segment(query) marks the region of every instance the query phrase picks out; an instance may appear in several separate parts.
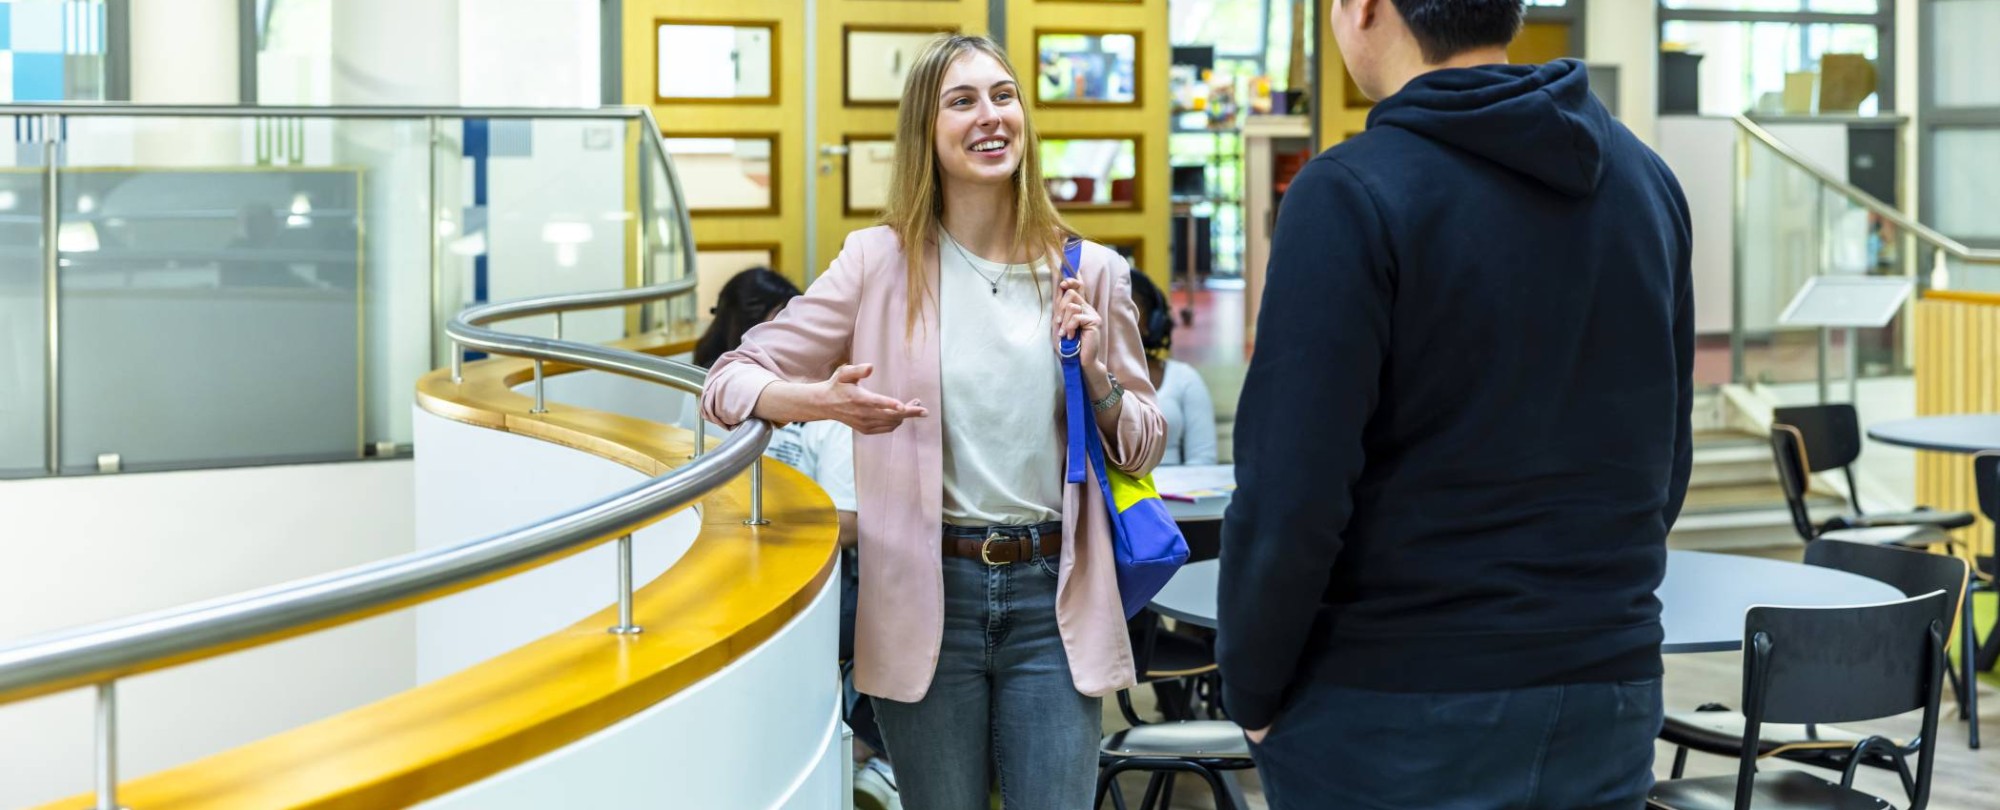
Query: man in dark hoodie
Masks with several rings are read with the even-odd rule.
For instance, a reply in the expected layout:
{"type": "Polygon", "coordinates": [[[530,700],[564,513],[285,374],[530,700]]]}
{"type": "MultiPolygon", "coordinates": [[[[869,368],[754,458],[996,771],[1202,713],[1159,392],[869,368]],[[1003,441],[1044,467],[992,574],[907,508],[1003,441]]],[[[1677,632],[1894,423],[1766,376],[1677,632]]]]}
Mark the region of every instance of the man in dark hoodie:
{"type": "Polygon", "coordinates": [[[1661,726],[1659,601],[1666,536],[1682,505],[1689,473],[1693,324],[1687,203],[1666,165],[1593,99],[1582,64],[1506,65],[1505,47],[1521,26],[1522,0],[1333,0],[1326,9],[1348,72],[1377,104],[1364,133],[1318,155],[1293,181],[1281,206],[1253,357],[1235,422],[1238,490],[1223,527],[1219,650],[1226,710],[1247,729],[1267,793],[1276,808],[1639,808],[1652,782],[1653,739],[1661,726]]]}

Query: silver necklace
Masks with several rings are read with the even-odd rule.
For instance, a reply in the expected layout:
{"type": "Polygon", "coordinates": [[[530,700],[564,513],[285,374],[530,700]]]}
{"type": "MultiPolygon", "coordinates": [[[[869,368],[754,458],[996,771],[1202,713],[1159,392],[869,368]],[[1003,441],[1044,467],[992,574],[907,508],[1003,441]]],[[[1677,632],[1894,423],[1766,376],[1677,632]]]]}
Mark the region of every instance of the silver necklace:
{"type": "Polygon", "coordinates": [[[972,256],[966,252],[956,239],[946,232],[947,239],[966,261],[968,265],[980,278],[988,283],[991,293],[997,297],[999,283],[1012,269],[1012,265],[1003,265],[1000,273],[994,277],[988,278],[978,267],[978,262],[974,260],[972,256]]]}

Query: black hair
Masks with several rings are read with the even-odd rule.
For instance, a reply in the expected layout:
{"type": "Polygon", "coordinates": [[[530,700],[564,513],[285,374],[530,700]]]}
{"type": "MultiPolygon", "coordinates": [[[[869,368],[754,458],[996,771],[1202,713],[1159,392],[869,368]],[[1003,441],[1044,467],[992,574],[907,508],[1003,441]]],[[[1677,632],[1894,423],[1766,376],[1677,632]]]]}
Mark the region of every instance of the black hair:
{"type": "Polygon", "coordinates": [[[1472,48],[1508,45],[1519,32],[1523,22],[1524,0],[1391,0],[1415,37],[1426,61],[1435,65],[1472,48]]]}
{"type": "Polygon", "coordinates": [[[1144,349],[1149,356],[1157,356],[1163,359],[1171,347],[1174,324],[1170,301],[1162,290],[1145,274],[1136,270],[1131,273],[1132,298],[1138,311],[1144,349]]]}
{"type": "Polygon", "coordinates": [[[792,299],[802,294],[798,287],[782,275],[764,266],[757,266],[738,273],[725,283],[718,294],[716,306],[711,309],[712,321],[697,343],[694,353],[695,365],[708,368],[723,354],[738,347],[745,332],[763,322],[792,299]]]}

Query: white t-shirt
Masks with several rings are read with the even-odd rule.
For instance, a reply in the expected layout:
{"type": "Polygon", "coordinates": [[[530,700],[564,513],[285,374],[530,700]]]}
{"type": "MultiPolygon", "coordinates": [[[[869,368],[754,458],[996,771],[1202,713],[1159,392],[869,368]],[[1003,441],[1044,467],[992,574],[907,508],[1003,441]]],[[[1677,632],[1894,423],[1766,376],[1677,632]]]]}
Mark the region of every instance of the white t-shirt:
{"type": "Polygon", "coordinates": [[[1158,405],[1167,425],[1166,446],[1161,465],[1215,465],[1218,457],[1214,407],[1205,383],[1191,366],[1177,360],[1168,360],[1158,392],[1158,405]]]}
{"type": "Polygon", "coordinates": [[[1004,265],[986,261],[962,249],[940,229],[940,339],[944,481],[944,522],[960,526],[1030,525],[1061,520],[1064,436],[1059,433],[1055,416],[1063,391],[1060,362],[1051,340],[1053,284],[1046,261],[1030,265],[1004,265]]]}
{"type": "Polygon", "coordinates": [[[854,469],[852,429],[835,420],[821,420],[804,423],[790,423],[774,432],[765,452],[766,456],[791,466],[815,481],[829,496],[837,510],[852,512],[857,510],[854,469]]]}

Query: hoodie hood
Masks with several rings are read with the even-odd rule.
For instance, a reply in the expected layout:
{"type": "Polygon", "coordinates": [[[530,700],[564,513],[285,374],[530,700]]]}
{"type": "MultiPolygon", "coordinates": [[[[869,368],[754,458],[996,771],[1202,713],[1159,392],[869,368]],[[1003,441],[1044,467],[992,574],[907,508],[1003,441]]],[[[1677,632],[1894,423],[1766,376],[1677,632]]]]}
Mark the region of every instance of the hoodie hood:
{"type": "Polygon", "coordinates": [[[1571,197],[1587,197],[1595,190],[1604,172],[1604,151],[1616,125],[1608,112],[1589,91],[1587,73],[1580,61],[1560,60],[1542,65],[1499,65],[1438,70],[1419,76],[1371,111],[1367,125],[1396,127],[1460,149],[1527,176],[1571,197]]]}

